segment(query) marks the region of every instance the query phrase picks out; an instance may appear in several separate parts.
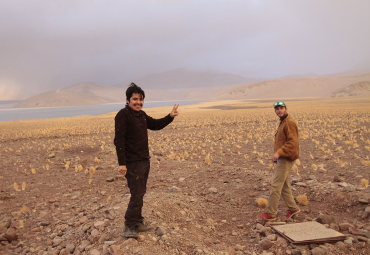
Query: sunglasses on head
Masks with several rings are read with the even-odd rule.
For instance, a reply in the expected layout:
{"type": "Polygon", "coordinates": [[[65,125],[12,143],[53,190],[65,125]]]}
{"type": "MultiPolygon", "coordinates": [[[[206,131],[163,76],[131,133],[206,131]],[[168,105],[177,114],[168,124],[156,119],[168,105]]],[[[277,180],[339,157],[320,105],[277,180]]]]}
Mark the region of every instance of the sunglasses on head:
{"type": "Polygon", "coordinates": [[[281,106],[286,107],[285,103],[281,101],[274,103],[274,107],[281,106]]]}

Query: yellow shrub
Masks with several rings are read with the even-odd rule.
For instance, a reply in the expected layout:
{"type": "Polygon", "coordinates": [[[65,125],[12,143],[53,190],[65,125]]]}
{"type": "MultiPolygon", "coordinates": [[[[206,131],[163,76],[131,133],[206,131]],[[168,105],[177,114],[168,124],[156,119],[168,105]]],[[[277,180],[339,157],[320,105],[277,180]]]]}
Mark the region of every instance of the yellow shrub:
{"type": "Polygon", "coordinates": [[[266,207],[268,204],[268,200],[264,198],[260,198],[262,197],[256,199],[257,206],[258,205],[260,207],[266,207]]]}
{"type": "Polygon", "coordinates": [[[297,202],[302,205],[308,205],[308,201],[309,202],[307,197],[306,194],[301,194],[303,195],[298,195],[296,198],[297,202]]]}

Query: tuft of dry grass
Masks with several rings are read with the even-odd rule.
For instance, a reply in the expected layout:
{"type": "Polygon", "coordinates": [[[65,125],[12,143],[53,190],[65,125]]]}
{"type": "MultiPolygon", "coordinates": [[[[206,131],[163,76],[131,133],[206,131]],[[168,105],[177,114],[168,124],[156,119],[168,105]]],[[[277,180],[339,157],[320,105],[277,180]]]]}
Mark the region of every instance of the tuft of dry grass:
{"type": "Polygon", "coordinates": [[[363,179],[360,180],[360,182],[361,186],[365,188],[369,186],[369,180],[363,178],[363,179]]]}
{"type": "Polygon", "coordinates": [[[94,175],[96,172],[96,168],[92,166],[90,166],[89,171],[90,175],[94,175]]]}
{"type": "Polygon", "coordinates": [[[209,165],[211,164],[211,160],[209,154],[205,157],[204,162],[209,165]]]}
{"type": "Polygon", "coordinates": [[[366,166],[370,166],[370,161],[361,161],[361,164],[366,166]]]}
{"type": "Polygon", "coordinates": [[[30,213],[30,209],[26,206],[23,206],[20,211],[22,214],[26,214],[30,213]]]}
{"type": "Polygon", "coordinates": [[[256,204],[260,207],[267,207],[268,204],[268,200],[264,198],[260,198],[262,197],[256,199],[256,204]]]}
{"type": "Polygon", "coordinates": [[[168,155],[168,159],[173,160],[176,158],[175,154],[171,153],[173,154],[168,155]]]}
{"type": "Polygon", "coordinates": [[[83,170],[83,166],[79,164],[80,165],[75,166],[75,170],[76,172],[81,171],[83,170]]]}
{"type": "Polygon", "coordinates": [[[19,191],[20,191],[19,186],[17,183],[14,183],[13,188],[14,186],[14,190],[19,191]]]}
{"type": "Polygon", "coordinates": [[[291,170],[297,174],[298,176],[299,174],[299,170],[296,164],[294,164],[291,170]]]}
{"type": "Polygon", "coordinates": [[[308,205],[309,202],[307,197],[306,194],[301,194],[302,195],[298,195],[296,198],[297,202],[302,205],[308,205]]]}

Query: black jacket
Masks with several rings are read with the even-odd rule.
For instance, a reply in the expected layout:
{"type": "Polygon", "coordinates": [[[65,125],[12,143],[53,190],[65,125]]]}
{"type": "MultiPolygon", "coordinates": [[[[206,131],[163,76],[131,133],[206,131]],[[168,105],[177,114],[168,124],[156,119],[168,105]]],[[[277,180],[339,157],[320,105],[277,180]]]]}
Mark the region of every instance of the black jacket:
{"type": "Polygon", "coordinates": [[[126,105],[126,107],[120,110],[115,117],[115,135],[114,142],[116,149],[119,165],[126,165],[126,162],[138,161],[146,158],[150,158],[149,154],[148,139],[148,134],[147,129],[154,130],[159,130],[171,123],[174,119],[169,114],[163,118],[159,119],[155,119],[149,116],[143,111],[135,111],[126,105]]]}

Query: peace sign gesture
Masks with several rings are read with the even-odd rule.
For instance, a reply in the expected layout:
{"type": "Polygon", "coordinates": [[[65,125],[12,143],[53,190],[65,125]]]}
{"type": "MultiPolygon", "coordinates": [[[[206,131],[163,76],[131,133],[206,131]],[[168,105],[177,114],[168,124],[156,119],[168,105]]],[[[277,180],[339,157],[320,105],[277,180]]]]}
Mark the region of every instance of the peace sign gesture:
{"type": "Polygon", "coordinates": [[[177,110],[179,106],[179,104],[175,104],[170,114],[170,116],[174,118],[175,117],[179,115],[179,112],[177,110]]]}

